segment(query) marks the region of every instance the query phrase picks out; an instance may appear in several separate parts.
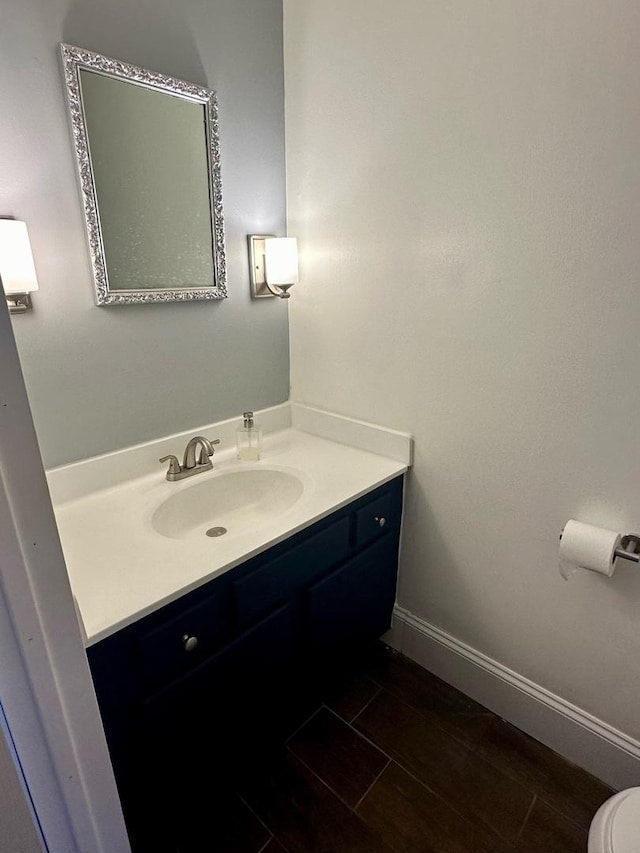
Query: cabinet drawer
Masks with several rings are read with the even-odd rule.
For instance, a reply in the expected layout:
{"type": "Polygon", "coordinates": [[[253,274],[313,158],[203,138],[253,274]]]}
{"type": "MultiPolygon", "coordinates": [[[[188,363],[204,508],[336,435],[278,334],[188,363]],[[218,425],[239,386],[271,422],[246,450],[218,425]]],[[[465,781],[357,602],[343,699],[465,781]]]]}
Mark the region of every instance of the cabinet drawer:
{"type": "Polygon", "coordinates": [[[360,548],[386,532],[392,527],[396,526],[399,520],[399,512],[396,508],[396,503],[393,492],[387,491],[368,503],[356,512],[356,532],[355,536],[356,548],[360,548]]]}
{"type": "Polygon", "coordinates": [[[238,618],[241,625],[245,626],[254,622],[318,577],[346,558],[349,551],[349,519],[345,517],[314,536],[310,537],[280,557],[267,563],[252,573],[234,583],[238,618]]]}
{"type": "Polygon", "coordinates": [[[231,593],[227,585],[221,584],[202,602],[192,607],[170,621],[140,637],[137,644],[141,673],[145,688],[156,686],[198,663],[227,640],[233,632],[231,593]]]}

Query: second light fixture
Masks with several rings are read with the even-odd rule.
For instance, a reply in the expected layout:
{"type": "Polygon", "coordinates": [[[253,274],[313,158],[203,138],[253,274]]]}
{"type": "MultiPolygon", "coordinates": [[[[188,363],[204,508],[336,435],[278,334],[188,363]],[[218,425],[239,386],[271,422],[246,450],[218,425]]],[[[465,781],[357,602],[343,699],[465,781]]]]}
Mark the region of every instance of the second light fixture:
{"type": "Polygon", "coordinates": [[[289,288],[298,283],[298,268],[297,239],[292,237],[275,237],[271,235],[248,235],[249,250],[251,293],[254,298],[276,296],[282,298],[290,298],[289,288]]]}

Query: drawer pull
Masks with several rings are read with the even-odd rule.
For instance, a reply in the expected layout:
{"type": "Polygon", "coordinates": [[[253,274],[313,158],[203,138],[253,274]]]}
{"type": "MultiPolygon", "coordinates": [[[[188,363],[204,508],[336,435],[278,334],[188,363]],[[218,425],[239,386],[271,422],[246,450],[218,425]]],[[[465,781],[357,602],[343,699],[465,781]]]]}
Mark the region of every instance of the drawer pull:
{"type": "Polygon", "coordinates": [[[196,649],[198,645],[198,638],[195,636],[191,636],[186,634],[182,636],[183,645],[186,652],[190,652],[196,649]]]}
{"type": "Polygon", "coordinates": [[[374,520],[378,525],[381,528],[385,526],[387,522],[387,519],[383,516],[379,516],[381,517],[375,516],[374,520]]]}

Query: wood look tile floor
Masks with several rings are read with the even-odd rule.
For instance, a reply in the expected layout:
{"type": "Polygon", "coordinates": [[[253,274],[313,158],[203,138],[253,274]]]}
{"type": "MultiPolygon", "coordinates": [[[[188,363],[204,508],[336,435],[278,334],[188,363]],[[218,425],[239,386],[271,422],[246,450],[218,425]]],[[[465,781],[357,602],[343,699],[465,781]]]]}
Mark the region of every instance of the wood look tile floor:
{"type": "Polygon", "coordinates": [[[247,764],[221,796],[213,794],[197,808],[205,818],[181,829],[177,853],[455,853],[586,853],[589,822],[601,803],[613,793],[611,789],[401,655],[378,644],[337,686],[333,686],[288,740],[254,763],[247,764]]]}

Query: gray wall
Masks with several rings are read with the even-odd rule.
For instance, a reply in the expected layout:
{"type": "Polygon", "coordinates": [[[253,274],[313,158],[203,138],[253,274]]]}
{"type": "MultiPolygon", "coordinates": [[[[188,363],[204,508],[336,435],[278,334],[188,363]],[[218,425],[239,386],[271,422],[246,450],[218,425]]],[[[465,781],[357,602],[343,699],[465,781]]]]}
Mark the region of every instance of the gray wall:
{"type": "Polygon", "coordinates": [[[0,0],[0,57],[2,134],[0,140],[0,213],[28,221],[40,285],[32,315],[15,317],[13,322],[45,465],[52,466],[117,448],[284,401],[288,396],[289,361],[287,305],[279,300],[250,301],[245,236],[250,233],[285,233],[284,115],[281,0],[68,0],[0,0]],[[227,250],[229,298],[211,303],[96,308],[58,57],[58,43],[63,41],[213,88],[218,92],[227,250]]]}

